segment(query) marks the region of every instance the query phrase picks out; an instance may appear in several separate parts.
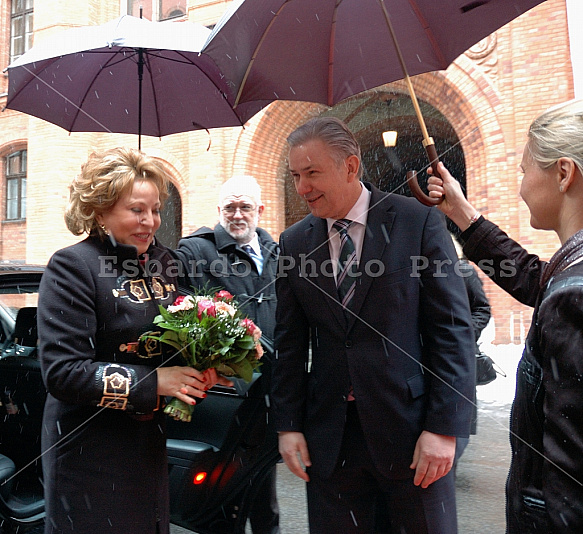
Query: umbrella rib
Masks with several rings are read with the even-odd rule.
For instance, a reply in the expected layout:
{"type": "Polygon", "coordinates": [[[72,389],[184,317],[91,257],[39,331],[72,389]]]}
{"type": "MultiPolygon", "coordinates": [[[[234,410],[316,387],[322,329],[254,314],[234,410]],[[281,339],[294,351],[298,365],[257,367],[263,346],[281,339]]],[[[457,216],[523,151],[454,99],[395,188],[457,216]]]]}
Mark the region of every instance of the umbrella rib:
{"type": "MultiPolygon", "coordinates": [[[[19,94],[31,83],[35,80],[45,85],[49,89],[57,94],[67,102],[77,109],[77,112],[82,112],[90,119],[103,128],[106,132],[113,133],[108,128],[83,110],[80,107],[67,97],[56,89],[46,81],[41,78],[40,75],[29,69],[26,65],[22,65],[23,69],[34,77],[20,89],[12,98],[12,100],[16,99],[19,94]]],[[[64,128],[71,133],[73,125],[79,113],[76,113],[71,123],[70,129],[64,128]]],[[[46,65],[43,70],[46,71],[47,67],[46,65]]],[[[53,58],[56,60],[59,58],[53,58]]]]}
{"type": "Polygon", "coordinates": [[[442,69],[447,68],[447,63],[442,53],[435,37],[429,25],[426,20],[423,16],[421,11],[418,6],[416,0],[408,0],[410,5],[414,12],[424,31],[433,50],[441,65],[442,69]]]}
{"type": "MultiPolygon", "coordinates": [[[[20,89],[12,95],[11,100],[17,99],[21,92],[28,88],[29,84],[36,80],[38,80],[42,82],[50,88],[49,84],[40,79],[39,75],[34,72],[27,67],[27,64],[21,66],[25,71],[33,76],[31,80],[28,81],[20,87],[20,89]]],[[[46,71],[48,67],[52,66],[52,64],[60,58],[56,57],[54,58],[50,58],[49,63],[44,66],[43,71],[46,71]]],[[[54,88],[50,87],[52,88],[54,92],[54,88]]]]}
{"type": "MultiPolygon", "coordinates": [[[[225,93],[212,78],[208,76],[202,68],[187,57],[184,51],[172,50],[182,59],[165,57],[165,61],[169,61],[182,64],[189,65],[195,68],[204,75],[207,79],[223,97],[228,103],[228,99],[225,93]]],[[[151,51],[146,54],[146,59],[145,66],[150,75],[155,108],[156,110],[156,120],[159,132],[160,130],[160,120],[158,112],[157,100],[157,96],[155,87],[152,76],[152,70],[150,66],[149,60],[152,55],[156,55],[151,51]]],[[[206,55],[212,62],[216,67],[215,61],[210,56],[206,55]]],[[[243,127],[243,125],[239,117],[235,112],[238,121],[243,127]]]]}
{"type": "Polygon", "coordinates": [[[286,5],[290,0],[285,0],[278,10],[272,18],[269,24],[265,30],[252,55],[243,77],[237,94],[235,99],[234,106],[235,108],[238,104],[240,99],[251,69],[255,61],[257,55],[271,27],[286,5]]]}
{"type": "MultiPolygon", "coordinates": [[[[119,60],[120,61],[113,61],[111,57],[97,72],[91,81],[87,86],[87,90],[82,97],[78,105],[71,102],[76,109],[77,109],[77,113],[75,113],[73,120],[71,124],[71,131],[80,113],[82,113],[97,124],[104,128],[108,133],[114,133],[94,117],[89,114],[82,109],[83,104],[88,94],[93,83],[101,71],[105,68],[116,64],[128,59],[131,59],[131,56],[129,56],[119,60]]],[[[117,57],[118,53],[112,57],[117,57]]],[[[62,94],[63,98],[65,98],[62,94]]]]}
{"type": "Polygon", "coordinates": [[[333,11],[331,28],[330,43],[328,65],[328,80],[327,103],[328,106],[334,106],[334,88],[333,84],[334,74],[334,47],[336,35],[336,24],[337,20],[338,8],[342,0],[337,0],[333,11]]]}

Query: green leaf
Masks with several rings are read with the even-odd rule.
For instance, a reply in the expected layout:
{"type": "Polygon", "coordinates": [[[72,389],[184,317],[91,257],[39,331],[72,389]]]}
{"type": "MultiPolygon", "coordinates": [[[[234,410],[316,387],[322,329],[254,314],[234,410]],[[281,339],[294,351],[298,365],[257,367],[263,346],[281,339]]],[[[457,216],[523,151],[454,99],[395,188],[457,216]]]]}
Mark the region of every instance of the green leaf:
{"type": "Polygon", "coordinates": [[[169,321],[173,321],[174,318],[172,314],[165,309],[164,307],[160,306],[159,307],[160,315],[164,320],[169,321]]]}
{"type": "Polygon", "coordinates": [[[253,350],[255,347],[255,343],[252,337],[250,336],[245,336],[245,337],[241,339],[236,341],[236,346],[243,349],[248,350],[253,350]]]}
{"type": "Polygon", "coordinates": [[[245,350],[241,351],[231,351],[230,356],[229,363],[237,363],[245,359],[249,351],[245,350]]]}
{"type": "Polygon", "coordinates": [[[230,365],[235,371],[238,376],[243,379],[247,382],[251,382],[253,373],[253,366],[249,362],[249,361],[245,359],[238,363],[232,364],[230,365]]]}

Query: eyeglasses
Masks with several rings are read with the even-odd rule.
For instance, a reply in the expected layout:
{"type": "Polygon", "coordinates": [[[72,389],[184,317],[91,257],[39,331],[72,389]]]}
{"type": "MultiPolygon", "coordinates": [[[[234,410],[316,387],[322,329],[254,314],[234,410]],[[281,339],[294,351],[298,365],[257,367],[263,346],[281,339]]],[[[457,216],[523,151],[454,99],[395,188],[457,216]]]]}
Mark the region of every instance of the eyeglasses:
{"type": "Polygon", "coordinates": [[[238,206],[234,206],[228,205],[221,208],[221,209],[224,213],[231,214],[235,214],[238,209],[242,214],[247,214],[253,212],[256,208],[257,207],[248,205],[238,206]]]}

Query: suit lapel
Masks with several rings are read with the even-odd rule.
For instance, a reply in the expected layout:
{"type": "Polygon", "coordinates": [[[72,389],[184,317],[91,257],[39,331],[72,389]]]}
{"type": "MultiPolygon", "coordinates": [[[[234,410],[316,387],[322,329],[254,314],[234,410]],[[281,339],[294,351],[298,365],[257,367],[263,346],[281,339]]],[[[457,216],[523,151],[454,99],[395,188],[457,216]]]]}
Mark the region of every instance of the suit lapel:
{"type": "Polygon", "coordinates": [[[395,213],[391,206],[388,196],[373,186],[371,198],[359,268],[361,275],[358,280],[355,293],[350,305],[350,312],[348,322],[349,330],[355,322],[373,281],[379,269],[377,262],[381,261],[386,265],[383,257],[385,250],[389,244],[395,213]]]}
{"type": "Polygon", "coordinates": [[[305,232],[307,256],[304,269],[305,275],[311,284],[316,284],[312,291],[320,293],[323,298],[343,329],[347,323],[342,309],[338,302],[338,294],[335,280],[333,275],[328,242],[327,220],[314,217],[309,228],[305,232]],[[310,276],[313,271],[314,275],[310,276]]]}

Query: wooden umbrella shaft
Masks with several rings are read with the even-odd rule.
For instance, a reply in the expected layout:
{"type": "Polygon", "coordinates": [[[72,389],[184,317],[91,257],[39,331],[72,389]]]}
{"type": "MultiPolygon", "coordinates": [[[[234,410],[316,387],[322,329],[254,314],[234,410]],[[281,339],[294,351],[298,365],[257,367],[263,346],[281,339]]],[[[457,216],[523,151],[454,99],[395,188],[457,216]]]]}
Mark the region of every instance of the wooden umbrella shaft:
{"type": "MultiPolygon", "coordinates": [[[[429,136],[423,116],[411,81],[408,72],[392,23],[385,5],[384,0],[379,0],[387,23],[404,76],[405,81],[408,89],[423,136],[423,143],[434,175],[440,177],[437,167],[439,161],[433,138],[429,136]]],[[[438,204],[443,201],[443,197],[438,199],[431,198],[422,191],[418,183],[415,171],[407,172],[407,181],[412,192],[417,199],[424,204],[429,206],[438,204]]]]}

